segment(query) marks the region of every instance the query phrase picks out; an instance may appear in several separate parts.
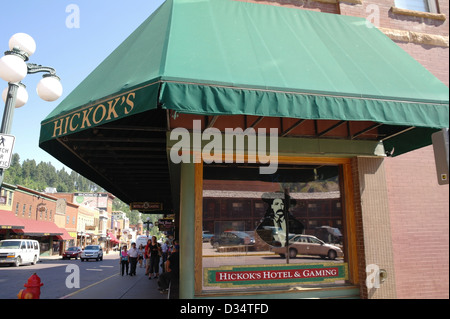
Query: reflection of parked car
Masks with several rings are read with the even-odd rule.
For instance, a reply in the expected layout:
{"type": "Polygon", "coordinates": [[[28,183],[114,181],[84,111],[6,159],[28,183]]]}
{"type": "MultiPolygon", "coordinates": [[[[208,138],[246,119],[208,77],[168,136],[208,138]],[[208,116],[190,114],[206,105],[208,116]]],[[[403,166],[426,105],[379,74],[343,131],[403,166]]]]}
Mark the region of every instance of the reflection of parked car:
{"type": "Polygon", "coordinates": [[[102,260],[103,260],[103,251],[101,246],[97,245],[89,245],[85,247],[85,248],[82,252],[80,257],[81,261],[87,260],[90,259],[96,259],[97,261],[102,260]]]}
{"type": "Polygon", "coordinates": [[[203,231],[202,234],[203,243],[204,242],[210,242],[211,238],[213,237],[213,234],[212,234],[207,231],[203,231]]]}
{"type": "MultiPolygon", "coordinates": [[[[314,236],[304,235],[298,235],[290,239],[289,252],[289,257],[294,258],[298,255],[317,255],[323,258],[327,257],[333,260],[337,257],[343,257],[343,251],[339,247],[325,243],[314,236]]],[[[281,257],[285,258],[286,248],[284,247],[272,247],[271,251],[278,253],[281,257]]]]}
{"type": "Polygon", "coordinates": [[[210,242],[213,247],[225,246],[236,245],[252,245],[255,243],[255,239],[247,233],[242,231],[226,231],[219,234],[221,235],[211,237],[210,242]]]}
{"type": "Polygon", "coordinates": [[[342,234],[338,228],[336,228],[328,226],[320,226],[322,227],[317,227],[314,232],[314,236],[327,243],[338,244],[342,244],[343,235],[342,234]]]}
{"type": "Polygon", "coordinates": [[[69,259],[73,258],[78,259],[82,251],[80,247],[69,247],[64,253],[62,256],[63,260],[64,259],[68,258],[69,259]]]}

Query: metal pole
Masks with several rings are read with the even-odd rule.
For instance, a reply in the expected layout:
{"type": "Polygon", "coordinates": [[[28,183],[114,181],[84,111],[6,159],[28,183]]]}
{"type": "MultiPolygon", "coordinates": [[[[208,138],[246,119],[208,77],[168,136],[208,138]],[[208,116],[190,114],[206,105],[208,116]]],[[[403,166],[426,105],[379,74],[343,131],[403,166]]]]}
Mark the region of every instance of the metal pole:
{"type": "Polygon", "coordinates": [[[20,86],[16,83],[9,83],[8,88],[7,98],[6,99],[4,112],[1,126],[1,130],[0,133],[5,134],[9,134],[11,131],[12,123],[14,112],[15,105],[17,97],[17,93],[20,86]]]}
{"type": "Polygon", "coordinates": [[[284,217],[286,225],[285,229],[286,233],[285,239],[286,253],[286,263],[288,264],[290,263],[289,248],[289,212],[290,196],[286,187],[285,190],[284,195],[285,199],[284,212],[284,217]]]}
{"type": "MultiPolygon", "coordinates": [[[[12,123],[17,95],[19,87],[18,83],[8,83],[8,91],[5,104],[4,112],[1,125],[0,132],[2,134],[9,134],[11,131],[12,123]]],[[[4,169],[0,167],[0,190],[3,183],[4,175],[4,169]]]]}

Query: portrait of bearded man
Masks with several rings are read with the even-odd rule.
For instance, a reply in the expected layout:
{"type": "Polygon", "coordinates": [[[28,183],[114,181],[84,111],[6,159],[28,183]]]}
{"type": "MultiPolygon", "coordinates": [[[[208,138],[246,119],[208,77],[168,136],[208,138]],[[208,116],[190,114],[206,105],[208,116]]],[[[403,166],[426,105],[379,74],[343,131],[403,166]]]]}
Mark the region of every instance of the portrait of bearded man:
{"type": "MultiPolygon", "coordinates": [[[[285,193],[276,192],[274,193],[263,193],[262,199],[268,206],[266,213],[259,226],[257,227],[256,232],[263,241],[272,246],[280,247],[284,247],[286,243],[286,232],[287,226],[285,213],[286,213],[285,193]]],[[[289,234],[302,234],[304,230],[304,225],[299,221],[289,212],[286,212],[290,215],[288,216],[289,224],[289,234]]],[[[289,207],[295,207],[296,201],[291,199],[290,198],[289,207]]]]}

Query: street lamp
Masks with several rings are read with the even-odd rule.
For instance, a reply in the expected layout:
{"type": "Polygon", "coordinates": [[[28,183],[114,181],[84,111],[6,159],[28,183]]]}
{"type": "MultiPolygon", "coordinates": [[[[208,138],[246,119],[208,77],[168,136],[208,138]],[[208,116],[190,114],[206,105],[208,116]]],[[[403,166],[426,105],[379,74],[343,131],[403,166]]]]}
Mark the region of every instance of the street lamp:
{"type": "Polygon", "coordinates": [[[149,236],[150,229],[153,228],[154,225],[153,224],[150,220],[150,217],[147,217],[146,222],[144,222],[142,223],[147,225],[147,228],[146,235],[149,236]]]}
{"type": "MultiPolygon", "coordinates": [[[[37,85],[37,93],[44,101],[56,101],[62,94],[63,89],[58,76],[53,68],[30,63],[26,63],[31,55],[33,55],[36,49],[36,43],[32,37],[24,33],[17,33],[10,38],[9,43],[9,51],[6,51],[4,56],[0,60],[0,78],[8,82],[8,87],[3,91],[2,96],[5,103],[5,107],[2,121],[0,129],[0,134],[9,134],[11,130],[14,109],[23,106],[28,100],[28,95],[25,85],[21,83],[27,74],[32,74],[42,72],[46,73],[37,85]]],[[[0,186],[2,185],[3,177],[3,168],[0,168],[0,186]]]]}

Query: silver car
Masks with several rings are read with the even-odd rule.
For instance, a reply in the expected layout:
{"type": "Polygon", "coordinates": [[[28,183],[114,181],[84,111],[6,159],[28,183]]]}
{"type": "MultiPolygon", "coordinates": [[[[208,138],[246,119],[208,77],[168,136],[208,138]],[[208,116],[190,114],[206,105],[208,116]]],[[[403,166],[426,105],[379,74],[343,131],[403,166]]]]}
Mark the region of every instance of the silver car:
{"type": "Polygon", "coordinates": [[[99,245],[89,245],[85,247],[85,248],[82,252],[80,257],[81,261],[84,261],[90,259],[96,259],[97,261],[102,260],[103,260],[103,251],[101,246],[99,245]]]}
{"type": "MultiPolygon", "coordinates": [[[[338,246],[327,244],[314,236],[306,235],[296,235],[290,239],[289,250],[289,257],[294,258],[298,255],[316,255],[322,258],[326,258],[327,257],[332,260],[336,259],[338,257],[343,257],[343,251],[338,246]]],[[[286,253],[286,247],[273,247],[269,250],[278,254],[284,258],[286,253]]]]}

